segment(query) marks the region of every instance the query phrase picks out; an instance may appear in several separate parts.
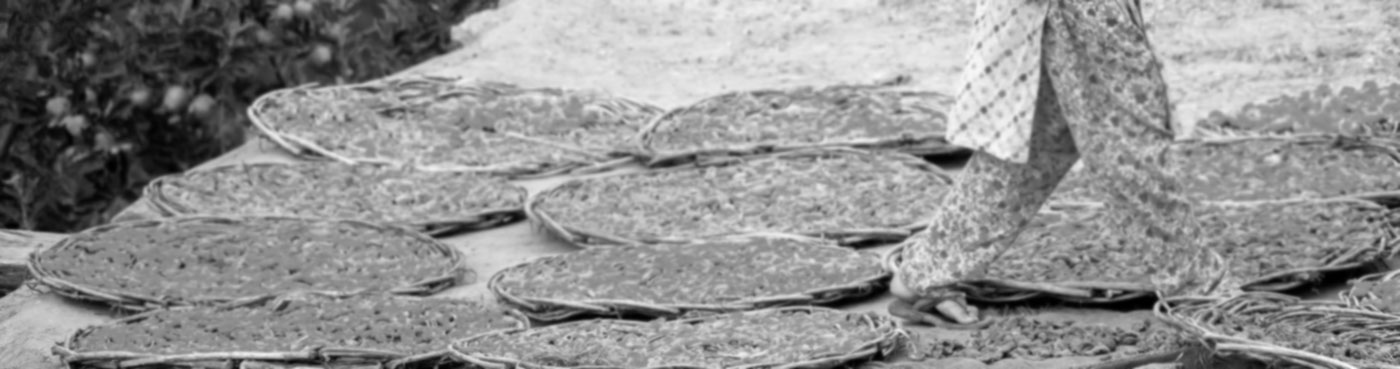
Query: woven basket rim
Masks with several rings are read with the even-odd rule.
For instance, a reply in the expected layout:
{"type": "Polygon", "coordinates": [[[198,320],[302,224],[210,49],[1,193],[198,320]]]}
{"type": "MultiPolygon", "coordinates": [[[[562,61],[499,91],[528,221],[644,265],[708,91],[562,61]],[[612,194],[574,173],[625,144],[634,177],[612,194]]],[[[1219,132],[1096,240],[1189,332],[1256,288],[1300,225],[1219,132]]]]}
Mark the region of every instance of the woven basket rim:
{"type": "Polygon", "coordinates": [[[1309,135],[1322,135],[1372,139],[1383,141],[1390,141],[1400,143],[1392,136],[1396,132],[1384,133],[1345,133],[1333,131],[1317,130],[1305,130],[1301,132],[1275,133],[1268,132],[1264,127],[1242,127],[1236,128],[1224,127],[1217,123],[1197,125],[1194,129],[1195,137],[1202,138],[1240,136],[1286,136],[1309,135]]]}
{"type": "Polygon", "coordinates": [[[1332,369],[1358,369],[1363,368],[1394,369],[1400,366],[1374,362],[1358,363],[1330,357],[1304,350],[1291,349],[1275,343],[1247,339],[1220,332],[1195,317],[1181,314],[1178,309],[1183,305],[1231,314],[1255,314],[1263,312],[1280,312],[1286,310],[1294,313],[1303,312],[1322,314],[1346,314],[1351,318],[1373,320],[1392,326],[1400,322],[1400,316],[1353,308],[1341,301],[1307,301],[1299,297],[1271,292],[1249,292],[1233,296],[1187,296],[1171,297],[1159,300],[1152,311],[1159,319],[1194,335],[1207,344],[1217,353],[1231,353],[1268,361],[1281,361],[1299,365],[1332,369]],[[1253,306],[1262,301],[1270,301],[1272,306],[1253,306]]]}
{"type": "Polygon", "coordinates": [[[268,298],[300,293],[316,293],[331,296],[353,296],[366,294],[362,291],[331,291],[303,290],[285,291],[262,295],[221,298],[206,298],[173,300],[164,297],[144,296],[107,287],[92,286],[60,277],[39,262],[39,257],[51,251],[75,246],[76,236],[98,234],[123,229],[154,226],[170,223],[199,223],[203,222],[242,223],[251,220],[263,220],[305,222],[330,222],[347,224],[409,239],[423,244],[442,254],[450,261],[448,270],[443,274],[401,286],[385,292],[391,295],[430,295],[475,277],[475,272],[467,266],[464,256],[460,251],[427,235],[402,227],[372,223],[356,220],[300,217],[273,215],[250,215],[246,216],[182,216],[166,218],[136,220],[111,223],[83,230],[61,241],[45,245],[30,254],[27,261],[27,267],[34,281],[46,287],[51,292],[72,299],[103,303],[122,310],[141,312],[168,307],[237,304],[268,298]]]}
{"type": "Polygon", "coordinates": [[[688,104],[668,109],[654,117],[634,136],[633,141],[647,158],[645,164],[649,167],[662,166],[688,157],[705,156],[748,156],[768,153],[830,147],[877,148],[892,148],[917,145],[936,145],[951,150],[958,147],[946,141],[944,130],[910,136],[888,137],[844,138],[811,143],[788,140],[735,143],[687,149],[669,150],[656,149],[652,143],[654,136],[667,127],[675,116],[692,111],[698,107],[746,95],[785,95],[801,90],[820,91],[843,90],[868,90],[901,96],[946,95],[930,90],[885,90],[872,86],[831,85],[827,86],[804,86],[783,89],[775,88],[733,91],[707,97],[688,104]]]}
{"type": "MultiPolygon", "coordinates": [[[[573,227],[562,223],[539,209],[542,202],[552,195],[593,180],[617,178],[659,176],[711,167],[719,167],[771,160],[786,160],[792,158],[820,158],[835,155],[861,155],[871,157],[884,156],[879,160],[893,159],[914,169],[937,175],[946,183],[951,184],[951,175],[937,166],[907,154],[843,148],[824,148],[818,149],[775,153],[767,155],[741,158],[733,158],[713,163],[693,163],[675,167],[624,173],[614,173],[595,177],[571,179],[531,195],[525,206],[525,213],[536,227],[563,241],[581,248],[653,244],[674,244],[689,243],[710,238],[755,232],[740,231],[679,238],[651,239],[632,239],[595,230],[573,227]]],[[[838,229],[806,233],[786,231],[781,232],[800,236],[833,239],[843,246],[879,241],[897,242],[926,227],[926,220],[920,219],[909,224],[893,228],[838,229]]]]}
{"type": "Polygon", "coordinates": [[[1380,310],[1373,306],[1369,306],[1367,303],[1377,297],[1359,293],[1359,287],[1364,283],[1368,283],[1391,282],[1400,280],[1400,269],[1393,269],[1393,270],[1378,272],[1365,275],[1352,280],[1348,281],[1348,287],[1339,292],[1339,298],[1353,308],[1375,310],[1380,310]]]}
{"type": "MultiPolygon", "coordinates": [[[[862,344],[860,348],[852,352],[838,355],[830,354],[798,362],[788,363],[764,363],[733,367],[737,369],[827,369],[838,367],[842,364],[873,357],[886,356],[896,350],[909,334],[900,323],[885,315],[869,313],[853,313],[830,308],[814,306],[789,306],[747,311],[717,314],[685,319],[667,321],[668,324],[693,324],[736,316],[768,314],[804,313],[832,313],[861,318],[866,325],[877,331],[884,331],[877,339],[862,344]]],[[[563,367],[542,365],[511,359],[481,355],[464,352],[459,348],[460,344],[478,339],[488,334],[482,334],[455,341],[449,345],[448,349],[458,360],[488,369],[520,368],[525,369],[595,369],[600,368],[591,366],[563,367]]],[[[615,325],[641,326],[648,323],[640,321],[606,319],[608,320],[586,320],[563,323],[549,326],[565,328],[602,321],[615,325]]],[[[681,365],[669,365],[644,369],[711,368],[681,365]]],[[[489,335],[507,335],[528,331],[528,329],[494,332],[489,335]]]]}
{"type": "Polygon", "coordinates": [[[1400,141],[1385,138],[1325,133],[1275,134],[1240,133],[1214,134],[1210,136],[1178,139],[1173,142],[1180,145],[1223,145],[1244,142],[1258,142],[1265,141],[1282,142],[1296,144],[1335,144],[1342,143],[1370,150],[1377,150],[1385,153],[1393,160],[1400,162],[1400,141]]]}
{"type": "MultiPolygon", "coordinates": [[[[546,256],[511,266],[496,273],[488,281],[487,288],[502,301],[522,314],[539,321],[557,321],[580,316],[599,316],[642,315],[657,318],[676,318],[692,312],[735,312],[790,305],[819,305],[871,293],[880,288],[892,273],[881,268],[881,273],[844,284],[818,287],[800,292],[781,295],[762,296],[721,303],[685,303],[677,302],[659,303],[625,299],[562,299],[521,296],[505,290],[500,284],[508,272],[529,267],[545,261],[574,258],[587,253],[596,253],[611,248],[591,248],[576,252],[546,256]]],[[[808,242],[803,247],[833,247],[878,260],[880,256],[872,252],[855,250],[837,245],[828,240],[797,235],[770,233],[752,233],[696,241],[692,246],[701,247],[703,242],[750,241],[765,238],[785,238],[808,242]]],[[[669,249],[671,245],[638,245],[634,246],[619,246],[624,248],[669,249]]]]}
{"type": "MultiPolygon", "coordinates": [[[[423,164],[414,159],[409,162],[385,158],[359,158],[344,156],[318,145],[307,139],[283,132],[264,113],[273,101],[288,95],[316,90],[325,91],[339,91],[372,88],[392,88],[399,84],[422,83],[445,83],[494,91],[520,90],[524,88],[509,84],[487,81],[474,81],[470,84],[460,84],[465,79],[437,77],[426,78],[401,76],[374,80],[351,84],[325,86],[310,84],[274,90],[258,97],[244,110],[251,123],[265,139],[273,142],[279,149],[298,157],[307,157],[333,160],[348,164],[371,163],[406,165],[422,171],[439,172],[465,172],[501,175],[513,179],[529,179],[571,174],[589,174],[612,170],[636,159],[625,155],[625,142],[618,142],[618,147],[609,152],[599,152],[556,141],[506,134],[500,136],[521,139],[583,155],[597,157],[592,161],[571,161],[531,163],[515,162],[476,166],[445,163],[423,164]]],[[[608,100],[630,105],[651,106],[642,102],[608,94],[608,100]]],[[[560,89],[565,91],[586,93],[594,90],[560,89]]],[[[458,95],[471,94],[466,90],[452,92],[458,95]]]]}
{"type": "MultiPolygon", "coordinates": [[[[524,205],[529,196],[529,191],[502,178],[490,178],[517,195],[521,206],[483,209],[474,212],[423,218],[409,222],[388,222],[392,225],[403,226],[434,236],[449,232],[431,231],[438,228],[457,229],[486,229],[511,223],[525,218],[524,205]]],[[[221,212],[206,212],[193,209],[189,205],[172,198],[166,194],[165,185],[169,182],[197,172],[164,175],[151,180],[143,189],[142,197],[160,217],[193,216],[222,216],[231,214],[221,212]]],[[[317,166],[322,164],[316,163],[303,162],[299,163],[241,163],[210,168],[197,173],[219,173],[233,171],[243,168],[317,166]]],[[[263,214],[249,212],[235,215],[289,215],[279,213],[263,214]]],[[[356,165],[384,166],[383,164],[361,163],[356,165]]],[[[325,217],[313,216],[313,218],[323,218],[334,219],[339,217],[325,217]]]]}
{"type": "MultiPolygon", "coordinates": [[[[272,296],[260,300],[216,307],[208,306],[180,306],[143,312],[107,324],[84,327],[73,333],[64,341],[54,345],[51,350],[63,363],[89,365],[114,364],[118,367],[140,367],[178,364],[191,362],[232,361],[252,361],[282,363],[314,362],[320,364],[348,364],[381,363],[386,367],[396,368],[437,359],[451,358],[450,351],[445,349],[419,354],[409,354],[391,351],[348,347],[320,347],[299,351],[264,352],[254,351],[202,352],[174,354],[157,354],[133,352],[103,351],[80,352],[72,349],[81,337],[102,326],[129,324],[164,312],[202,308],[267,308],[267,306],[253,307],[262,303],[274,304],[272,296]]],[[[476,335],[528,329],[532,328],[529,319],[515,311],[507,309],[489,309],[488,304],[467,300],[440,299],[410,296],[387,296],[386,299],[413,301],[429,300],[461,305],[474,305],[484,311],[497,311],[512,321],[514,327],[481,332],[476,335]]],[[[310,292],[308,294],[345,301],[350,300],[343,297],[310,292]]]]}
{"type": "MultiPolygon", "coordinates": [[[[1127,283],[1116,281],[1073,281],[1039,282],[998,279],[985,279],[963,282],[962,289],[966,290],[969,299],[994,303],[1017,302],[1043,297],[1070,302],[1097,304],[1111,304],[1155,296],[1155,287],[1145,283],[1127,283]]],[[[1302,286],[1304,282],[1296,279],[1285,282],[1269,282],[1275,280],[1313,273],[1324,273],[1360,269],[1369,264],[1372,258],[1364,258],[1366,251],[1375,250],[1377,246],[1356,245],[1351,247],[1352,252],[1319,266],[1294,268],[1255,278],[1242,284],[1242,288],[1254,287],[1251,291],[1278,292],[1302,286]]],[[[1327,199],[1294,199],[1278,201],[1227,202],[1207,201],[1200,203],[1209,207],[1245,207],[1284,204],[1316,205],[1327,204],[1344,204],[1367,209],[1385,209],[1380,206],[1369,202],[1343,197],[1327,199]]],[[[896,272],[902,260],[902,250],[909,245],[907,241],[897,245],[885,254],[883,264],[888,271],[896,272]]],[[[1076,207],[1102,207],[1103,203],[1082,201],[1046,205],[1047,209],[1063,206],[1076,207]]],[[[1400,238],[1389,236],[1381,238],[1385,247],[1400,252],[1400,238]]],[[[1225,271],[1221,278],[1228,276],[1228,268],[1221,268],[1225,271]]],[[[1214,256],[1222,257],[1217,251],[1214,256]]]]}

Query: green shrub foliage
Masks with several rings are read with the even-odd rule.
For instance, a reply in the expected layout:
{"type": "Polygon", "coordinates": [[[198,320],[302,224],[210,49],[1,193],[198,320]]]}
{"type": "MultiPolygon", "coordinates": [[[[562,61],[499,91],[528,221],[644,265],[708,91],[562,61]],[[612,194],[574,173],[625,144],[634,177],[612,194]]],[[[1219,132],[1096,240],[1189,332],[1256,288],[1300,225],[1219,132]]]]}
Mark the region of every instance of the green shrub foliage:
{"type": "Polygon", "coordinates": [[[274,89],[314,83],[327,84],[349,83],[383,77],[455,48],[450,29],[471,14],[497,6],[495,0],[0,0],[0,179],[0,226],[65,233],[103,223],[137,197],[140,189],[151,177],[184,170],[242,144],[247,134],[244,109],[256,97],[274,89]]]}

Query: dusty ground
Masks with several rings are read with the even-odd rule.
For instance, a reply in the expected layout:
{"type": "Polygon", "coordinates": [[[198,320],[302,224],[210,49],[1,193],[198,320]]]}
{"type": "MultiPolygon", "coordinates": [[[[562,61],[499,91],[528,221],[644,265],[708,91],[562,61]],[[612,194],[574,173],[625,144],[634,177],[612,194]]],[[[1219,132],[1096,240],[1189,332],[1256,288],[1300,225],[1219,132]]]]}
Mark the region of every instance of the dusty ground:
{"type": "MultiPolygon", "coordinates": [[[[862,82],[902,72],[915,78],[910,88],[952,93],[967,44],[973,2],[969,0],[778,0],[756,1],[710,0],[506,0],[500,9],[472,17],[456,33],[468,45],[459,52],[428,62],[404,73],[458,76],[533,85],[600,89],[665,106],[674,106],[730,90],[862,82]]],[[[1167,67],[1166,74],[1177,103],[1178,126],[1188,127],[1214,109],[1229,110],[1248,102],[1316,87],[1320,84],[1354,85],[1370,79],[1389,84],[1400,75],[1400,3],[1392,0],[1143,0],[1153,39],[1167,67]]]]}

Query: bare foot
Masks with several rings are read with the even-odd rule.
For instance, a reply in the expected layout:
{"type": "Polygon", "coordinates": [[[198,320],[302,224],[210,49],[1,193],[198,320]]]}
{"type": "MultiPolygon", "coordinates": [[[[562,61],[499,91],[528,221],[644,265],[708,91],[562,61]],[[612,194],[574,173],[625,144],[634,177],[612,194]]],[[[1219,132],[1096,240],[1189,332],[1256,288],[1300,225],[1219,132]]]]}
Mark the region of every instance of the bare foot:
{"type": "Polygon", "coordinates": [[[923,298],[912,303],[904,299],[897,299],[889,305],[888,310],[890,314],[910,321],[950,329],[978,329],[983,328],[990,324],[990,320],[979,321],[979,312],[975,307],[968,305],[960,299],[938,298],[923,298]]]}

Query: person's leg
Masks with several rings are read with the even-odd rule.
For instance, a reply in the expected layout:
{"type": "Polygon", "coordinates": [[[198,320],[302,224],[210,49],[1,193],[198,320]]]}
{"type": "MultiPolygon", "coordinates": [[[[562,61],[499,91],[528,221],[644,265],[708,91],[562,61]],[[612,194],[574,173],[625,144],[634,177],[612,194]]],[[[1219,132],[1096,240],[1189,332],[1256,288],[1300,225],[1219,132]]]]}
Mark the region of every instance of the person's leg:
{"type": "Polygon", "coordinates": [[[1197,229],[1191,203],[1182,195],[1174,164],[1167,159],[1167,150],[1173,138],[1167,87],[1162,76],[1162,65],[1155,56],[1130,0],[1073,1],[1059,0],[1060,4],[1049,18],[1046,41],[1047,73],[1059,95],[1061,105],[1082,155],[1092,191],[1105,196],[1110,219],[1136,242],[1143,242],[1144,259],[1152,266],[1151,280],[1163,295],[1201,292],[1198,275],[1215,257],[1195,242],[1197,229]]]}
{"type": "Polygon", "coordinates": [[[1058,106],[1057,98],[1042,75],[1027,163],[1015,163],[978,151],[961,173],[928,224],[928,229],[913,236],[904,246],[893,286],[894,294],[906,301],[925,299],[960,299],[959,294],[950,288],[952,284],[977,276],[1015,241],[1020,232],[1038,212],[1064,176],[1078,159],[1073,139],[1058,106]]]}

